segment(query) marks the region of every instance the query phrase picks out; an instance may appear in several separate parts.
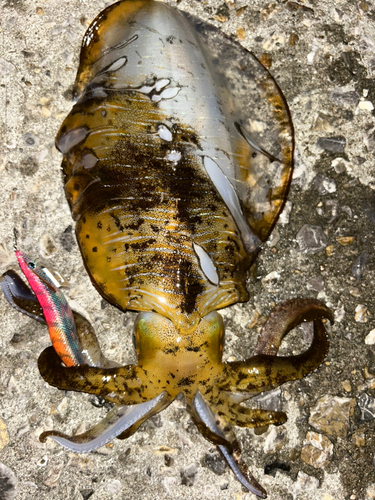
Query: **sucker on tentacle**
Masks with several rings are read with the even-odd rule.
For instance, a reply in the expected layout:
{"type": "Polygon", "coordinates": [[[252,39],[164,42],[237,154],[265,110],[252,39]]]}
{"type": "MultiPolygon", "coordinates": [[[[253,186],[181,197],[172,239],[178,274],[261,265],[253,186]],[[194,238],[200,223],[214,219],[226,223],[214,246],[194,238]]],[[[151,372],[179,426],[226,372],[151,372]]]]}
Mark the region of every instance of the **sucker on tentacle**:
{"type": "Polygon", "coordinates": [[[241,403],[255,395],[308,375],[323,362],[329,347],[323,319],[333,320],[331,311],[316,299],[296,299],[278,304],[262,328],[253,356],[241,361],[223,362],[224,324],[218,310],[250,298],[245,284],[246,274],[271,232],[284,205],[292,177],[294,142],[293,127],[286,100],[272,76],[250,52],[209,24],[164,3],[150,0],[123,0],[106,8],[92,23],[84,36],[74,90],[77,101],[58,132],[56,146],[63,156],[62,168],[66,195],[76,226],[76,236],[87,272],[102,297],[121,310],[138,312],[134,327],[137,364],[123,366],[104,357],[91,322],[71,310],[66,299],[45,268],[41,268],[18,249],[15,254],[34,294],[13,271],[7,271],[0,282],[6,298],[15,309],[48,324],[52,345],[39,355],[38,366],[43,379],[57,388],[95,394],[116,405],[101,422],[83,434],[71,437],[54,430],[41,434],[42,441],[49,437],[74,452],[89,452],[115,438],[126,439],[148,418],[163,409],[181,393],[201,434],[217,446],[242,486],[264,499],[266,492],[246,470],[230,426],[261,427],[284,424],[285,412],[249,408],[241,403]],[[284,335],[304,321],[314,322],[314,336],[310,347],[298,356],[276,356],[284,335]]]}

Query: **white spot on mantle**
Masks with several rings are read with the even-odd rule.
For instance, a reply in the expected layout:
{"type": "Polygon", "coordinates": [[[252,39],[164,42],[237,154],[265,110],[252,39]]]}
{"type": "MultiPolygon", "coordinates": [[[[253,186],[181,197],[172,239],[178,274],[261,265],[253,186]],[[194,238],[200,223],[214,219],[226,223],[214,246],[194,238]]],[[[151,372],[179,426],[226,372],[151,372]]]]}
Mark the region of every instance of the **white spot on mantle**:
{"type": "Polygon", "coordinates": [[[200,246],[193,242],[193,247],[198,257],[200,266],[202,270],[205,275],[210,281],[216,285],[220,284],[219,283],[219,278],[216,267],[214,263],[208,253],[200,246]]]}
{"type": "Polygon", "coordinates": [[[181,159],[181,153],[178,151],[171,150],[166,156],[165,159],[168,161],[175,163],[179,162],[181,159]]]}
{"type": "Polygon", "coordinates": [[[164,125],[160,125],[158,128],[158,134],[160,138],[164,140],[169,142],[172,141],[172,134],[170,130],[164,125]]]}

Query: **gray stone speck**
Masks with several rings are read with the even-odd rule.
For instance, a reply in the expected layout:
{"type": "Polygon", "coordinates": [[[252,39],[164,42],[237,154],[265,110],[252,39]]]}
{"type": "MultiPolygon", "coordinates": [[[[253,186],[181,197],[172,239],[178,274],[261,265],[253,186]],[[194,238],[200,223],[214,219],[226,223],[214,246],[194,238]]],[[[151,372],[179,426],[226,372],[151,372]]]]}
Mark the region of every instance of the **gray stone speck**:
{"type": "Polygon", "coordinates": [[[355,107],[358,103],[360,98],[360,95],[355,91],[346,91],[343,89],[335,89],[330,95],[330,99],[336,104],[342,106],[347,105],[355,107]]]}
{"type": "Polygon", "coordinates": [[[304,471],[299,471],[297,478],[297,480],[293,486],[293,490],[296,494],[295,498],[300,496],[301,493],[304,493],[309,490],[316,491],[319,486],[319,480],[314,476],[309,475],[303,472],[304,471]]]}
{"type": "Polygon", "coordinates": [[[272,427],[267,431],[267,435],[264,446],[264,453],[271,454],[275,453],[279,450],[281,450],[286,443],[288,438],[287,433],[283,427],[272,427]]]}
{"type": "Polygon", "coordinates": [[[357,397],[357,403],[361,411],[361,420],[366,421],[370,421],[374,419],[375,417],[375,399],[371,397],[366,393],[363,393],[357,397]]]}
{"type": "Polygon", "coordinates": [[[170,455],[166,454],[164,456],[164,462],[166,467],[170,467],[172,466],[174,461],[172,457],[170,455]]]}
{"type": "Polygon", "coordinates": [[[307,289],[313,291],[318,292],[318,293],[323,291],[325,286],[324,285],[324,281],[322,277],[320,276],[315,276],[317,277],[312,277],[307,283],[306,285],[307,289]]]}
{"type": "Polygon", "coordinates": [[[318,174],[314,179],[313,183],[315,187],[320,195],[324,195],[336,192],[336,184],[334,180],[334,179],[318,174]]]}
{"type": "Polygon", "coordinates": [[[195,479],[195,475],[196,475],[198,471],[194,463],[186,468],[181,470],[180,472],[181,480],[181,484],[189,487],[193,486],[195,479]]]}
{"type": "Polygon", "coordinates": [[[301,253],[308,255],[312,255],[321,252],[326,247],[327,243],[327,239],[321,227],[319,226],[307,225],[307,224],[302,227],[298,233],[296,238],[300,248],[301,253]]]}
{"type": "Polygon", "coordinates": [[[15,67],[13,64],[2,58],[0,58],[0,78],[2,79],[8,76],[9,74],[14,72],[16,68],[15,67]]]}
{"type": "Polygon", "coordinates": [[[22,160],[18,167],[21,172],[22,173],[26,176],[33,176],[37,172],[39,168],[39,164],[36,158],[29,156],[31,157],[27,157],[22,160]]]}
{"type": "Polygon", "coordinates": [[[260,408],[268,409],[274,411],[282,411],[282,394],[280,388],[274,390],[265,392],[254,398],[253,397],[253,401],[256,401],[259,405],[260,408]]]}
{"type": "Polygon", "coordinates": [[[32,146],[38,145],[39,141],[37,137],[33,134],[31,133],[28,133],[24,134],[23,138],[26,145],[27,146],[31,147],[32,146]]]}
{"type": "Polygon", "coordinates": [[[352,274],[357,280],[361,280],[362,276],[365,271],[366,265],[369,259],[369,255],[365,252],[362,252],[355,260],[352,265],[351,268],[352,274]]]}
{"type": "Polygon", "coordinates": [[[72,225],[69,225],[60,236],[60,242],[62,246],[66,251],[71,252],[74,247],[76,244],[75,238],[73,234],[73,229],[72,225]]]}
{"type": "Polygon", "coordinates": [[[333,137],[324,137],[318,138],[317,142],[317,146],[322,149],[333,153],[343,153],[345,150],[346,145],[346,141],[345,137],[341,136],[335,136],[333,137]]]}
{"type": "Polygon", "coordinates": [[[206,453],[202,460],[201,461],[201,465],[208,468],[218,475],[222,475],[226,471],[227,467],[226,463],[221,457],[218,453],[206,453]]]}
{"type": "Polygon", "coordinates": [[[86,489],[88,490],[80,490],[80,494],[82,495],[83,500],[89,500],[90,497],[94,494],[94,490],[90,489],[91,490],[86,489]]]}
{"type": "Polygon", "coordinates": [[[221,490],[225,490],[228,489],[228,481],[222,481],[220,484],[220,488],[221,490]]]}
{"type": "Polygon", "coordinates": [[[40,242],[40,247],[42,255],[46,258],[50,257],[55,253],[57,249],[54,241],[51,235],[47,234],[45,234],[41,237],[40,242]]]}
{"type": "Polygon", "coordinates": [[[18,481],[15,475],[11,469],[4,465],[5,464],[0,463],[0,500],[12,500],[16,497],[17,493],[17,489],[18,481]]]}

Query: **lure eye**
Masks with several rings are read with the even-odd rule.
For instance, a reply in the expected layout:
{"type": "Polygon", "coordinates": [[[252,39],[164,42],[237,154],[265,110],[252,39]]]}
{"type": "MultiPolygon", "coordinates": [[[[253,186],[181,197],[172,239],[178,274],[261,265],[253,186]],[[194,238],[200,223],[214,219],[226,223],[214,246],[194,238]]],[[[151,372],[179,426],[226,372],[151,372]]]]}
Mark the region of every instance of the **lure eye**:
{"type": "Polygon", "coordinates": [[[36,268],[36,264],[35,263],[31,261],[28,265],[28,266],[30,269],[34,269],[36,268]]]}

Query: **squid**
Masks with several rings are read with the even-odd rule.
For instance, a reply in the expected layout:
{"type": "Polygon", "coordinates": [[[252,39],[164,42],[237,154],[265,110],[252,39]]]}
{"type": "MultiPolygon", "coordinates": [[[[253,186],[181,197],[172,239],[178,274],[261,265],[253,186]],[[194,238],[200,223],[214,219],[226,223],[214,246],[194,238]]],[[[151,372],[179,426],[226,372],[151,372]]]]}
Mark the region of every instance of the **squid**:
{"type": "Polygon", "coordinates": [[[56,146],[63,156],[62,169],[66,195],[76,226],[76,236],[87,272],[102,297],[122,311],[131,310],[138,313],[133,327],[138,364],[122,366],[103,356],[94,329],[87,319],[71,309],[52,273],[16,247],[16,256],[30,287],[11,269],[2,276],[1,287],[11,306],[48,326],[52,345],[42,352],[37,363],[42,378],[56,388],[98,395],[114,405],[104,419],[87,432],[70,437],[54,429],[42,434],[40,440],[52,439],[72,451],[85,454],[116,438],[124,439],[132,435],[144,421],[167,407],[178,395],[183,395],[190,415],[205,439],[216,445],[241,485],[263,499],[267,492],[248,471],[232,428],[236,426],[251,428],[281,425],[287,421],[285,412],[250,408],[242,403],[260,393],[304,377],[318,368],[326,357],[329,345],[324,320],[333,320],[332,312],[321,302],[312,298],[289,299],[275,306],[261,330],[252,357],[239,361],[223,361],[224,323],[218,309],[249,300],[245,276],[269,236],[285,203],[292,175],[294,142],[293,127],[286,100],[273,77],[250,52],[210,24],[161,2],[150,0],[123,0],[104,9],[91,24],[83,39],[79,66],[73,93],[77,101],[58,132],[56,146]],[[314,333],[311,345],[305,352],[292,356],[277,355],[284,335],[304,321],[313,322],[314,333]]]}

